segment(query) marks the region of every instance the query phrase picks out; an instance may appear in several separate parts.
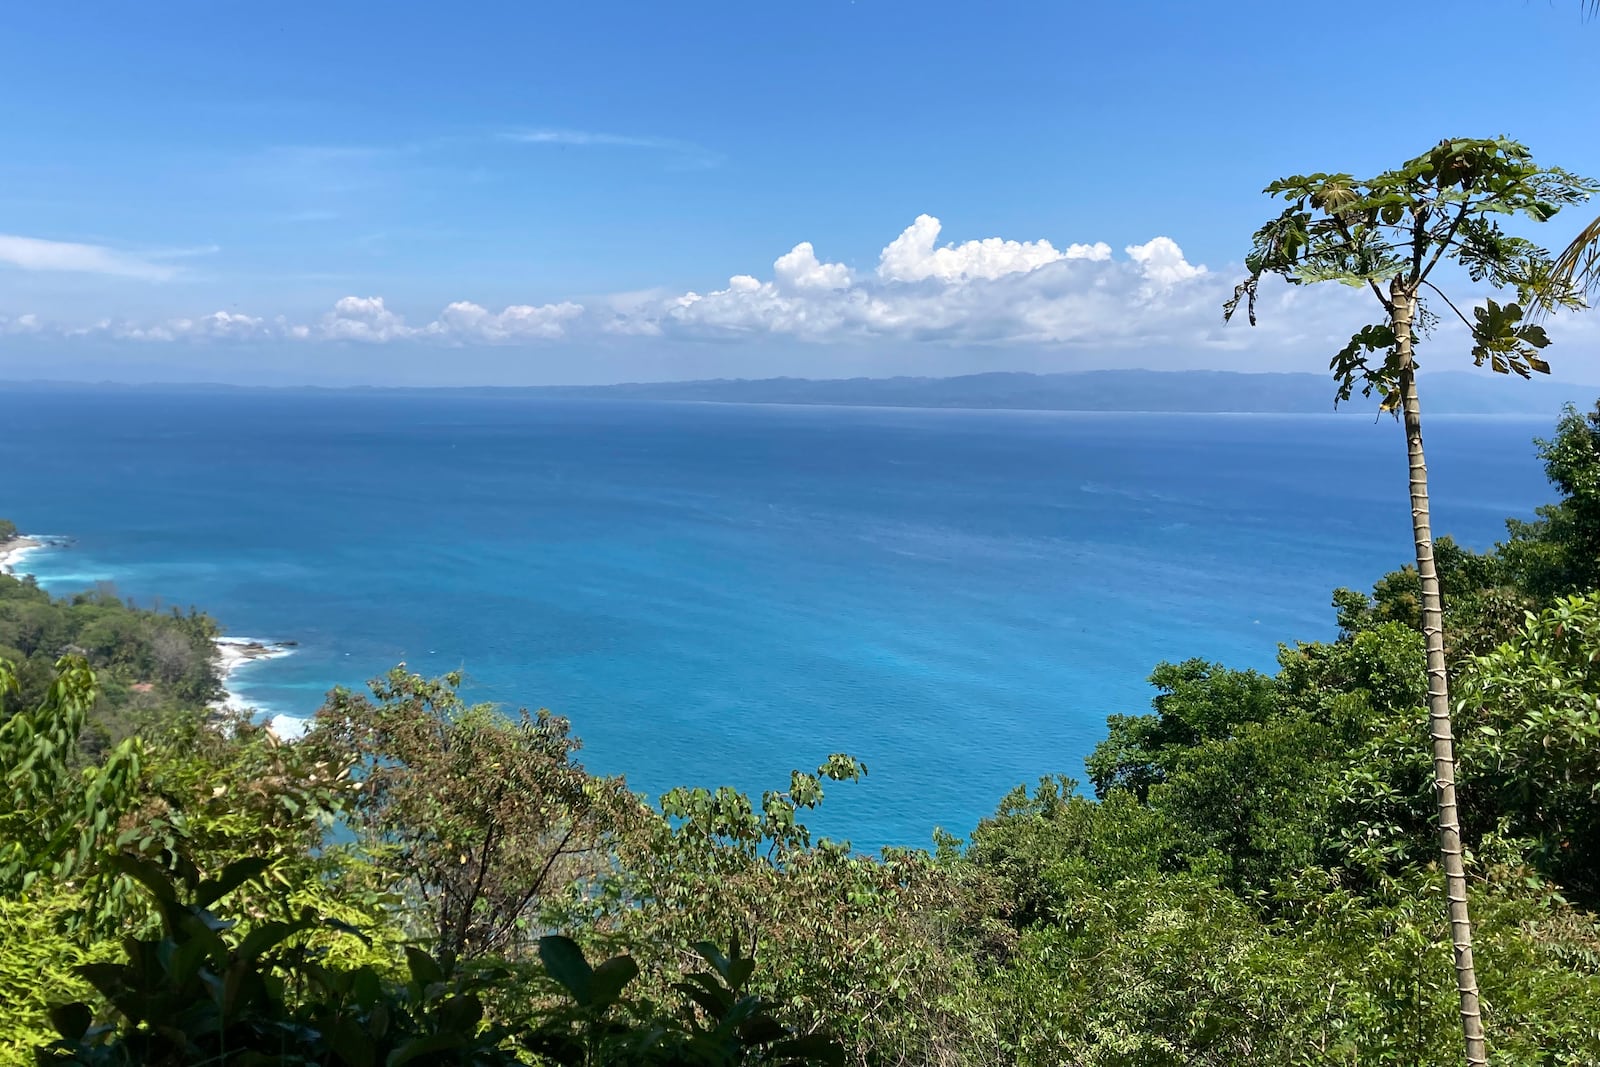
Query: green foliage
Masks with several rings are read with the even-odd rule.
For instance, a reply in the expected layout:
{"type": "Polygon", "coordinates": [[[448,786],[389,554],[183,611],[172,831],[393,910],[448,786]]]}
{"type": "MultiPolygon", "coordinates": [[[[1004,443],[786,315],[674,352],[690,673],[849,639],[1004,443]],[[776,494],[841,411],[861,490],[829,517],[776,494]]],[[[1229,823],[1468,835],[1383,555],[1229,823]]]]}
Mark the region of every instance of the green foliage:
{"type": "Polygon", "coordinates": [[[124,961],[90,964],[80,969],[109,1008],[99,1024],[94,1005],[79,1000],[51,1012],[61,1039],[40,1055],[40,1063],[184,1065],[271,1062],[369,1067],[377,1063],[509,1065],[518,1059],[502,1046],[507,1035],[500,1028],[482,1026],[482,1006],[469,980],[454,980],[424,954],[413,954],[410,981],[395,989],[370,968],[342,971],[322,954],[307,950],[302,936],[321,922],[314,913],[254,922],[245,933],[210,909],[269,865],[266,860],[240,861],[211,881],[187,876],[176,885],[154,864],[130,859],[120,863],[149,890],[163,922],[160,935],[124,939],[124,961]]]}
{"type": "Polygon", "coordinates": [[[1298,963],[1270,941],[1250,906],[1201,879],[1170,877],[1154,880],[1131,880],[1080,891],[1065,899],[1061,921],[1027,928],[1013,960],[995,977],[994,995],[1015,1006],[1008,1016],[1009,1062],[1032,1067],[1066,1063],[1092,1065],[1219,1064],[1285,1062],[1274,1058],[1284,1021],[1306,1013],[1312,988],[1270,973],[1298,963]]]}
{"type": "Polygon", "coordinates": [[[1115,715],[1108,718],[1110,736],[1087,758],[1086,765],[1098,796],[1105,797],[1112,789],[1127,789],[1143,799],[1152,786],[1166,779],[1171,759],[1186,748],[1202,742],[1227,739],[1244,724],[1264,721],[1276,707],[1277,689],[1273,679],[1250,671],[1234,671],[1198,659],[1179,664],[1161,663],[1148,679],[1158,691],[1152,702],[1155,714],[1134,717],[1115,715]]]}
{"type": "Polygon", "coordinates": [[[109,587],[54,600],[31,579],[0,574],[0,657],[16,664],[18,688],[10,697],[0,697],[0,716],[39,703],[52,680],[54,663],[65,654],[81,656],[94,668],[100,683],[99,697],[90,715],[94,726],[113,744],[126,734],[119,721],[127,711],[142,708],[200,707],[221,695],[213,642],[219,631],[215,622],[203,614],[143,610],[114,596],[109,587]]]}
{"type": "Polygon", "coordinates": [[[0,895],[0,1065],[32,1063],[32,1050],[56,1036],[47,1014],[55,1004],[88,996],[93,990],[76,969],[85,964],[112,958],[118,946],[110,942],[85,941],[71,931],[89,905],[81,894],[71,889],[41,884],[24,893],[0,895]]]}
{"type": "Polygon", "coordinates": [[[504,975],[498,970],[461,971],[417,948],[407,948],[407,978],[394,982],[370,967],[341,967],[334,954],[311,947],[304,935],[327,922],[308,909],[296,916],[257,919],[246,926],[220,917],[214,908],[269,867],[265,859],[239,861],[209,880],[188,872],[175,881],[153,863],[125,857],[116,862],[148,889],[163,923],[159,935],[124,939],[122,961],[89,962],[76,968],[108,1007],[102,1014],[88,1001],[65,1002],[50,1013],[60,1039],[39,1051],[39,1062],[94,1065],[313,1064],[337,1067],[546,1064],[657,1067],[789,1067],[842,1063],[842,1049],[822,1034],[797,1034],[779,1020],[771,1003],[743,993],[756,965],[733,944],[726,956],[712,945],[697,946],[712,969],[687,975],[675,987],[685,998],[684,1011],[662,1017],[636,1007],[627,1017],[615,1012],[639,968],[625,955],[591,967],[574,941],[552,934],[539,942],[546,972],[565,997],[535,1013],[538,1024],[518,1029],[487,1019],[481,989],[504,975]]]}
{"type": "MultiPolygon", "coordinates": [[[[0,726],[0,893],[27,891],[41,876],[66,885],[80,880],[115,829],[117,820],[132,801],[142,750],[136,742],[124,742],[100,765],[75,771],[78,740],[97,691],[94,675],[83,658],[68,656],[56,663],[56,675],[37,708],[17,712],[0,726]]],[[[16,686],[10,666],[0,662],[0,693],[16,686]]]]}
{"type": "Polygon", "coordinates": [[[13,521],[4,518],[0,518],[0,544],[16,539],[19,535],[19,529],[13,521]]]}
{"type": "Polygon", "coordinates": [[[575,940],[554,934],[541,939],[539,953],[546,970],[571,999],[569,1005],[551,1015],[521,1041],[542,1062],[568,1067],[672,1065],[803,1067],[807,1064],[843,1064],[843,1049],[836,1041],[820,1033],[799,1034],[781,1022],[776,1004],[745,992],[756,968],[754,958],[742,954],[736,938],[725,952],[707,941],[693,947],[710,969],[688,973],[672,986],[691,1008],[675,1017],[659,1020],[635,1007],[625,1015],[624,992],[641,972],[629,955],[616,956],[591,968],[575,940]]]}
{"type": "Polygon", "coordinates": [[[1462,766],[1489,818],[1526,842],[1530,867],[1591,907],[1600,905],[1600,592],[1561,599],[1537,616],[1529,615],[1521,634],[1474,662],[1462,689],[1462,766]]]}
{"type": "Polygon", "coordinates": [[[467,708],[456,693],[457,675],[430,681],[399,668],[372,684],[373,698],[335,690],[302,746],[329,767],[349,768],[357,787],[345,819],[380,868],[393,873],[389,889],[409,901],[416,934],[434,942],[443,959],[512,954],[528,940],[545,899],[565,887],[587,884],[608,866],[608,842],[618,828],[644,814],[619,780],[593,778],[574,759],[579,745],[565,720],[543,712],[506,718],[490,705],[467,708]]]}
{"type": "Polygon", "coordinates": [[[858,762],[836,753],[811,773],[793,772],[788,790],[766,792],[759,807],[737,790],[674,789],[661,800],[661,815],[620,839],[615,870],[596,892],[575,900],[567,914],[600,942],[625,947],[641,962],[644,993],[660,1000],[689,960],[688,949],[709,930],[731,930],[740,942],[760,946],[770,968],[752,983],[753,994],[786,1004],[790,1020],[804,1031],[823,1027],[838,1034],[861,1063],[918,1064],[953,1061],[990,1041],[991,1024],[976,990],[976,967],[966,952],[962,917],[968,901],[958,877],[921,852],[893,849],[878,860],[851,854],[846,844],[813,840],[798,816],[823,801],[823,782],[856,780],[866,772],[858,762]]]}
{"type": "MultiPolygon", "coordinates": [[[[979,824],[965,852],[965,863],[983,872],[997,892],[1003,919],[1014,931],[1063,922],[1069,913],[1072,898],[1127,881],[1139,882],[1154,878],[1163,867],[1163,846],[1168,837],[1159,817],[1130,791],[1116,789],[1097,804],[1076,793],[1077,782],[1066,778],[1045,778],[1032,793],[1020,786],[1002,801],[995,816],[979,824]]],[[[1005,959],[1015,938],[991,935],[988,942],[993,956],[1005,959]]],[[[958,859],[958,853],[946,854],[947,863],[958,859]]]]}
{"type": "Polygon", "coordinates": [[[1569,406],[1557,424],[1555,437],[1537,442],[1549,482],[1561,492],[1561,501],[1538,508],[1539,518],[1533,522],[1509,521],[1510,539],[1499,550],[1516,582],[1537,598],[1584,592],[1600,587],[1600,402],[1584,414],[1569,406]]]}
{"type": "Polygon", "coordinates": [[[1579,291],[1554,276],[1552,256],[1534,243],[1505,231],[1501,219],[1520,216],[1539,223],[1551,219],[1564,205],[1585,201],[1600,186],[1560,169],[1538,167],[1526,147],[1507,139],[1448,139],[1399,167],[1362,180],[1345,173],[1297,175],[1272,182],[1264,191],[1289,203],[1282,213],[1257,231],[1245,263],[1249,274],[1223,308],[1228,320],[1243,302],[1253,326],[1260,280],[1270,273],[1294,285],[1331,281],[1371,288],[1387,314],[1385,321],[1361,328],[1331,362],[1341,402],[1359,387],[1365,396],[1377,391],[1387,409],[1397,408],[1401,373],[1407,371],[1397,327],[1427,332],[1438,317],[1421,297],[1425,288],[1468,327],[1474,363],[1523,377],[1550,371],[1540,353],[1550,342],[1542,327],[1526,320],[1533,309],[1582,306],[1579,291]],[[1430,278],[1441,261],[1457,263],[1474,283],[1516,292],[1517,301],[1503,304],[1490,300],[1468,318],[1430,278]]]}
{"type": "MultiPolygon", "coordinates": [[[[1154,715],[1110,717],[1108,739],[1089,760],[1100,802],[1072,795],[1072,782],[1048,780],[1032,795],[1018,790],[977,830],[964,856],[947,855],[991,890],[1014,938],[989,940],[982,988],[996,999],[1007,1062],[1036,1064],[1459,1063],[1451,943],[1439,899],[1419,582],[1409,567],[1380,579],[1372,594],[1337,591],[1338,640],[1283,647],[1275,679],[1204,664],[1166,665],[1157,671],[1154,715]]],[[[1513,527],[1513,541],[1481,555],[1441,538],[1437,555],[1454,637],[1449,653],[1458,693],[1459,772],[1480,982],[1497,1064],[1600,1062],[1600,922],[1567,902],[1595,905],[1600,788],[1600,594],[1553,600],[1528,560],[1577,561],[1573,521],[1599,422],[1568,413],[1546,451],[1563,461],[1550,475],[1564,499],[1541,513],[1557,520],[1513,527]]]]}

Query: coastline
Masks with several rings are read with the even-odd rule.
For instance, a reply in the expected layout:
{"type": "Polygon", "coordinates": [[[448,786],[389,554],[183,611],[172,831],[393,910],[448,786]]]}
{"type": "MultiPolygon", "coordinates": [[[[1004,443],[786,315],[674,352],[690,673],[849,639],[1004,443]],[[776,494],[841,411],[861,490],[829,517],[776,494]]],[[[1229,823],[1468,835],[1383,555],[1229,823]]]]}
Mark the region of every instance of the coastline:
{"type": "MultiPolygon", "coordinates": [[[[243,668],[292,655],[295,649],[291,642],[274,642],[240,636],[221,636],[212,640],[217,652],[217,668],[224,696],[210,705],[213,709],[226,712],[264,712],[230,685],[236,673],[243,668]]],[[[308,718],[278,713],[266,717],[267,728],[281,740],[292,740],[302,735],[310,724],[308,718]]]]}
{"type": "MultiPolygon", "coordinates": [[[[238,712],[261,711],[229,683],[241,668],[290,655],[294,652],[294,642],[276,642],[247,637],[223,636],[214,639],[217,672],[223,688],[223,697],[209,705],[217,711],[238,712]]],[[[41,550],[63,547],[68,543],[67,539],[53,536],[20,534],[0,543],[0,573],[19,578],[34,577],[21,568],[28,557],[41,550]]],[[[265,716],[268,728],[281,739],[291,740],[302,735],[309,724],[309,718],[278,713],[265,716]]]]}
{"type": "Polygon", "coordinates": [[[41,537],[26,535],[18,535],[0,544],[0,573],[24,578],[26,574],[19,569],[27,556],[39,550],[50,546],[52,542],[41,537]]]}

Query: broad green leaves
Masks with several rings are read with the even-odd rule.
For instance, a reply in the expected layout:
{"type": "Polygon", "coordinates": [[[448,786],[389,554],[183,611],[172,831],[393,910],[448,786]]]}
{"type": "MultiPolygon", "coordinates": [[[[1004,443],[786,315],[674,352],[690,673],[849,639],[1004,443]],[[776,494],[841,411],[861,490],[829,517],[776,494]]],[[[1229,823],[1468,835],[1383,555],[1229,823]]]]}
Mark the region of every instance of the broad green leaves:
{"type": "Polygon", "coordinates": [[[1353,335],[1350,342],[1333,357],[1329,364],[1339,385],[1336,402],[1349,400],[1356,383],[1360,382],[1363,395],[1369,396],[1375,391],[1379,393],[1386,411],[1395,408],[1400,368],[1395,348],[1396,337],[1393,327],[1387,324],[1372,324],[1364,327],[1353,335]],[[1375,366],[1368,359],[1375,354],[1382,354],[1382,361],[1375,366]]]}
{"type": "Polygon", "coordinates": [[[563,935],[547,935],[539,940],[539,956],[548,974],[562,986],[581,1009],[603,1011],[618,1002],[624,988],[639,975],[639,966],[630,956],[617,956],[591,968],[577,942],[563,935]]]}
{"type": "Polygon", "coordinates": [[[1526,380],[1534,372],[1548,374],[1551,368],[1537,353],[1551,343],[1542,325],[1524,322],[1522,307],[1514,302],[1503,306],[1490,298],[1483,307],[1473,307],[1474,323],[1472,353],[1475,365],[1482,366],[1486,360],[1497,374],[1515,373],[1526,380]]]}

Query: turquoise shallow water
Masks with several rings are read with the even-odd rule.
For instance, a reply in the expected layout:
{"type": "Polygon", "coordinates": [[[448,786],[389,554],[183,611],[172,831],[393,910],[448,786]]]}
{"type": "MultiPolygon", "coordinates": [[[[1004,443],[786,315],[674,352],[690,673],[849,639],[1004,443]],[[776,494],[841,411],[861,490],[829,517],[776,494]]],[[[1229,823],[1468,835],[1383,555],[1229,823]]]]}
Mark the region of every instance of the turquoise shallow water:
{"type": "MultiPolygon", "coordinates": [[[[202,606],[236,634],[299,641],[297,654],[243,670],[233,685],[265,711],[306,714],[332,684],[357,684],[401,660],[426,673],[465,667],[475,699],[550,708],[573,719],[589,765],[652,793],[679,783],[768,788],[837,749],[866,760],[869,779],[833,790],[816,825],[864,846],[926,843],[935,824],[963,835],[1010,787],[1052,772],[1078,773],[1109,712],[1146,708],[1145,677],[1156,660],[1196,655],[1269,669],[1279,640],[1331,636],[1330,589],[1365,584],[1410,555],[1400,429],[1368,417],[1071,414],[637,404],[441,394],[73,391],[0,394],[0,512],[31,532],[72,536],[72,548],[35,556],[28,567],[61,593],[105,579],[141,602],[202,606]]],[[[1439,529],[1480,547],[1549,496],[1529,439],[1550,429],[1551,419],[1434,418],[1427,431],[1439,529]]]]}

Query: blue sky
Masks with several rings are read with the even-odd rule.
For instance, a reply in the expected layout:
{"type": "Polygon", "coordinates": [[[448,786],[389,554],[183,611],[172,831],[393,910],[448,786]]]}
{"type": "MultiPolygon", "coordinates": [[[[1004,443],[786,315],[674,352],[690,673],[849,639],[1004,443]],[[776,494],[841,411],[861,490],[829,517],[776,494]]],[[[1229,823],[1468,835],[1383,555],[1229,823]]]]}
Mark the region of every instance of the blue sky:
{"type": "MultiPolygon", "coordinates": [[[[1284,4],[817,2],[801,4],[37,4],[12,7],[0,40],[0,377],[352,382],[534,383],[723,375],[928,373],[1130,365],[1323,368],[1330,341],[1364,320],[1335,294],[1286,305],[1276,324],[1221,333],[1215,309],[1255,226],[1271,211],[1259,188],[1286,171],[1382,169],[1448,135],[1517,136],[1548,162],[1600,174],[1592,72],[1600,61],[1600,22],[1583,20],[1577,0],[1390,2],[1380,12],[1284,4]]],[[[1600,354],[1600,332],[1575,323],[1569,359],[1600,354]]],[[[1578,228],[1580,210],[1550,225],[1551,244],[1578,228]]]]}

